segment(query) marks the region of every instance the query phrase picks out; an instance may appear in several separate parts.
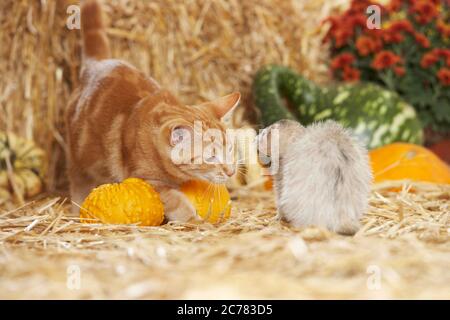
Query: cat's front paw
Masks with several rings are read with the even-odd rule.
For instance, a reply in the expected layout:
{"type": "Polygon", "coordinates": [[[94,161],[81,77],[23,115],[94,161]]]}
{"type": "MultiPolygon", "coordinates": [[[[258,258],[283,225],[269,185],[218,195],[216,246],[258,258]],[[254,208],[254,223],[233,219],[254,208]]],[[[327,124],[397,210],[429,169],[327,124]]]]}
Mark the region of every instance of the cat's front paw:
{"type": "Polygon", "coordinates": [[[193,220],[199,220],[199,218],[194,207],[187,197],[183,193],[175,189],[171,189],[166,191],[161,192],[161,198],[163,202],[164,206],[165,216],[168,221],[174,221],[187,222],[193,220]]]}

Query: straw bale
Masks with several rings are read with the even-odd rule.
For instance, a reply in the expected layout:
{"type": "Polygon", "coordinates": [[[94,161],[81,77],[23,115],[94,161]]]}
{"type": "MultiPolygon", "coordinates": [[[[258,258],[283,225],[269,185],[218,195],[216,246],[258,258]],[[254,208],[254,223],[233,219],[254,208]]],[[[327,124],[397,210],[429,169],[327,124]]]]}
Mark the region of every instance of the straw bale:
{"type": "MultiPolygon", "coordinates": [[[[163,0],[143,1],[113,0],[104,2],[109,22],[108,34],[112,45],[113,57],[126,59],[174,92],[186,103],[196,103],[238,90],[243,93],[242,107],[236,113],[236,126],[242,125],[245,119],[255,120],[256,115],[251,106],[250,88],[253,74],[263,65],[269,63],[281,63],[295,68],[314,80],[323,81],[329,77],[324,62],[327,56],[321,45],[320,35],[325,30],[319,30],[320,21],[336,8],[348,2],[343,0],[288,1],[259,0],[195,1],[163,0]]],[[[70,30],[66,27],[68,5],[79,3],[74,0],[54,0],[40,1],[18,0],[1,0],[0,5],[0,64],[0,130],[7,130],[37,141],[49,154],[49,172],[47,184],[50,190],[61,191],[67,186],[64,173],[64,138],[63,115],[69,94],[77,84],[80,65],[80,33],[78,29],[70,30]]]]}

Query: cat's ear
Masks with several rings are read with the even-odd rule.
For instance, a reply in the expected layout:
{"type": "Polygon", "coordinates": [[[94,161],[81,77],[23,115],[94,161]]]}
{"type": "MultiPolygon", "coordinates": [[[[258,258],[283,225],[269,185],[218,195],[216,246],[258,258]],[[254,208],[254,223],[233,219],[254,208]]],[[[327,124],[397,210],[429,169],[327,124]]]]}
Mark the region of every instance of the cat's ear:
{"type": "Polygon", "coordinates": [[[237,106],[240,100],[241,96],[239,92],[236,92],[229,94],[220,98],[210,101],[201,104],[201,106],[208,108],[211,108],[216,116],[220,119],[227,115],[230,112],[237,106]]]}
{"type": "Polygon", "coordinates": [[[192,128],[191,128],[187,126],[177,126],[173,128],[172,127],[170,138],[170,145],[173,146],[183,142],[190,141],[191,138],[192,128]]]}

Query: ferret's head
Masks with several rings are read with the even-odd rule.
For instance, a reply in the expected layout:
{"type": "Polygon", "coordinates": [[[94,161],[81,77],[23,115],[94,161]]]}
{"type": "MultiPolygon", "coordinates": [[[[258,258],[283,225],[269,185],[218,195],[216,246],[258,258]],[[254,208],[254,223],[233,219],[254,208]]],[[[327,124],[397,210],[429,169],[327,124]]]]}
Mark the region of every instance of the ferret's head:
{"type": "Polygon", "coordinates": [[[304,128],[298,121],[283,119],[267,127],[260,132],[256,138],[258,154],[261,165],[265,167],[270,167],[276,156],[278,159],[282,158],[292,141],[301,134],[304,128]]]}

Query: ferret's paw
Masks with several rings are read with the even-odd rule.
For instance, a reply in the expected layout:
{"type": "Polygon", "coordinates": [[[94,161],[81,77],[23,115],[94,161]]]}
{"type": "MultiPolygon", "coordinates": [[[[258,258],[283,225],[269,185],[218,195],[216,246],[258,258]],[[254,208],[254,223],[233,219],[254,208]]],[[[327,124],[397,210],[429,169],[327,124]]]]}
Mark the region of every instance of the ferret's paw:
{"type": "Polygon", "coordinates": [[[359,228],[360,230],[360,225],[359,221],[352,221],[354,222],[346,223],[340,223],[335,226],[334,231],[335,232],[344,235],[353,235],[358,232],[359,228]]]}

